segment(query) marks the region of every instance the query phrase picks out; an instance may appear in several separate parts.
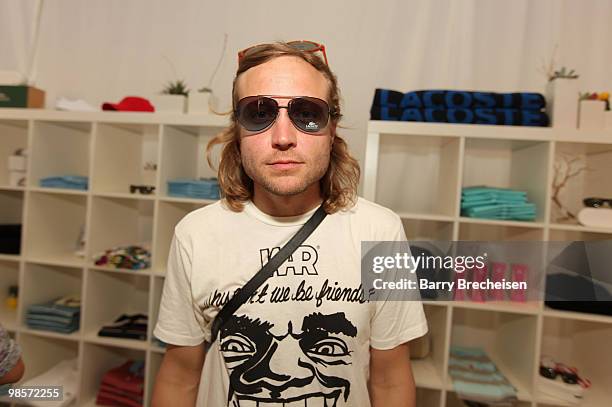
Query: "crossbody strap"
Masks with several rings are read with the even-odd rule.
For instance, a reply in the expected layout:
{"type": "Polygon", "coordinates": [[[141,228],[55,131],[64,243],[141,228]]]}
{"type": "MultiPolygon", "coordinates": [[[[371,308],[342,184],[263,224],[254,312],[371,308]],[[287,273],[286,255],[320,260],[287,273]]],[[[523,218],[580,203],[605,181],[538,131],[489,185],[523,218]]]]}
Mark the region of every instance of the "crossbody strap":
{"type": "Polygon", "coordinates": [[[239,308],[243,304],[248,300],[251,296],[282,264],[308,237],[314,231],[327,215],[321,205],[309,219],[287,243],[237,292],[223,307],[219,312],[213,321],[211,331],[211,343],[215,341],[220,329],[239,308]]]}

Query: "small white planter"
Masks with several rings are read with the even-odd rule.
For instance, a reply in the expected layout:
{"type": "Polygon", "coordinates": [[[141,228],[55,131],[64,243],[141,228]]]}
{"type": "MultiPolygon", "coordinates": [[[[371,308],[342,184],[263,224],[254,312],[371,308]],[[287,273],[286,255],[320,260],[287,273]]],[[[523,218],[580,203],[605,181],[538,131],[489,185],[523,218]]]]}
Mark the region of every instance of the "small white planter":
{"type": "Polygon", "coordinates": [[[584,100],[580,102],[579,125],[579,129],[590,130],[600,130],[604,129],[605,123],[605,102],[598,100],[584,100]]]}
{"type": "Polygon", "coordinates": [[[186,102],[187,98],[182,95],[168,95],[164,94],[160,95],[154,95],[149,98],[150,101],[155,108],[155,112],[170,113],[186,113],[186,102]]]}
{"type": "Polygon", "coordinates": [[[551,126],[555,128],[565,128],[576,129],[578,121],[579,84],[576,79],[568,79],[558,78],[548,82],[546,88],[547,112],[551,121],[551,126]]]}
{"type": "Polygon", "coordinates": [[[188,100],[188,110],[187,110],[189,114],[210,114],[210,104],[211,92],[193,92],[193,91],[189,93],[188,100]]]}

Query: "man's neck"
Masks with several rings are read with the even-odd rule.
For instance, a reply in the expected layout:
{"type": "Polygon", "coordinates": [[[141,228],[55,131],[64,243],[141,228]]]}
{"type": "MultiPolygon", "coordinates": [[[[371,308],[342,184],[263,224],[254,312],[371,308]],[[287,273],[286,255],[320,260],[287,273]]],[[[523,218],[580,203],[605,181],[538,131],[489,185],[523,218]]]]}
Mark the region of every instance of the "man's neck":
{"type": "Polygon", "coordinates": [[[281,217],[290,216],[297,216],[305,213],[321,205],[322,199],[318,185],[313,185],[312,187],[297,195],[287,196],[275,195],[256,186],[254,191],[253,202],[257,208],[268,215],[281,217]]]}

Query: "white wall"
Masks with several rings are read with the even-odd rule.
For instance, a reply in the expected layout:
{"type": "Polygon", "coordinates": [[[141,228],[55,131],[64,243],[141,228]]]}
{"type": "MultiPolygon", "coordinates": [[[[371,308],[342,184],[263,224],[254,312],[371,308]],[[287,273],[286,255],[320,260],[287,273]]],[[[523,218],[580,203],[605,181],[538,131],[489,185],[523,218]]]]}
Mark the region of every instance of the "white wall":
{"type": "MultiPolygon", "coordinates": [[[[229,34],[228,50],[213,85],[223,108],[228,108],[231,83],[237,65],[236,52],[249,45],[276,40],[308,39],[322,42],[327,46],[330,65],[338,76],[344,98],[345,133],[356,157],[364,159],[365,129],[374,88],[384,87],[405,91],[427,88],[474,89],[500,91],[543,91],[546,77],[538,71],[558,43],[557,62],[579,71],[584,90],[600,91],[612,89],[612,0],[378,0],[319,0],[296,2],[286,0],[230,1],[174,0],[47,0],[44,6],[36,84],[47,91],[49,108],[57,96],[79,97],[97,105],[104,101],[116,101],[129,94],[146,96],[159,91],[165,82],[177,78],[163,56],[172,60],[179,78],[184,78],[193,89],[205,85],[216,64],[225,33],[229,34]]],[[[34,0],[0,0],[0,69],[25,69],[34,0]]]]}

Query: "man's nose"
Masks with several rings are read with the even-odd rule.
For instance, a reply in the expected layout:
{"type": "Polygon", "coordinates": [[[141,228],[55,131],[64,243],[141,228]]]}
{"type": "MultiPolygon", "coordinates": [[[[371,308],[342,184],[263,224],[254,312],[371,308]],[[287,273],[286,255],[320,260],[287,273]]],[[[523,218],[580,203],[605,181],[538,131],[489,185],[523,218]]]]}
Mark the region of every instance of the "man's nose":
{"type": "Polygon", "coordinates": [[[288,115],[288,112],[286,108],[280,108],[278,114],[277,118],[271,129],[271,141],[273,149],[286,150],[295,147],[297,144],[297,130],[293,125],[288,115]]]}

